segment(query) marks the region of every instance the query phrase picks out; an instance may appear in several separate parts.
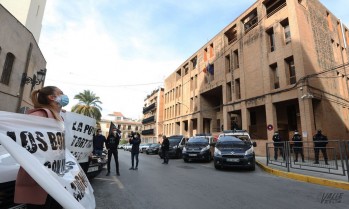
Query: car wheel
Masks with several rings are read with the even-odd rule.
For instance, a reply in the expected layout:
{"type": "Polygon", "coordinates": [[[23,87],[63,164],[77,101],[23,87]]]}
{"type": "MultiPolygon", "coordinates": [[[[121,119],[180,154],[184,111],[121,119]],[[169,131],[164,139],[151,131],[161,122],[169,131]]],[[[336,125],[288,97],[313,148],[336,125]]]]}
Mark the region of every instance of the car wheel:
{"type": "Polygon", "coordinates": [[[249,170],[254,171],[255,171],[255,162],[254,162],[249,169],[249,170]]]}
{"type": "Polygon", "coordinates": [[[220,170],[221,168],[221,166],[216,164],[214,164],[215,169],[220,170]]]}
{"type": "Polygon", "coordinates": [[[183,159],[186,164],[187,162],[188,164],[189,160],[184,158],[183,159]]]}

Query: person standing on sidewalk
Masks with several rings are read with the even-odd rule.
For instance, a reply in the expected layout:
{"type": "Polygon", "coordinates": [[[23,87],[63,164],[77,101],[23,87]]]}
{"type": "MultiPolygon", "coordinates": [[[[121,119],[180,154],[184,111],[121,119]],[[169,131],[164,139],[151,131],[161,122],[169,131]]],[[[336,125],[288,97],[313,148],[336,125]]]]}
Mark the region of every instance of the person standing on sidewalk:
{"type": "Polygon", "coordinates": [[[314,164],[319,164],[319,155],[320,149],[322,153],[325,161],[325,164],[328,165],[328,160],[326,147],[328,143],[328,140],[326,136],[322,134],[322,131],[318,129],[317,134],[316,133],[313,137],[314,144],[315,160],[314,164]]]}
{"type": "Polygon", "coordinates": [[[169,160],[168,151],[169,153],[169,142],[168,138],[164,135],[163,137],[163,141],[161,147],[164,160],[165,161],[161,164],[168,164],[169,160]]]}
{"type": "Polygon", "coordinates": [[[140,134],[136,132],[133,137],[130,138],[129,143],[132,144],[131,153],[131,159],[132,167],[128,170],[138,170],[139,156],[139,146],[141,142],[140,134]],[[134,168],[134,160],[136,157],[136,165],[134,168]]]}
{"type": "Polygon", "coordinates": [[[108,151],[108,159],[107,168],[107,172],[106,176],[109,176],[110,174],[110,164],[112,155],[114,155],[114,157],[116,169],[117,176],[120,176],[119,170],[118,155],[118,147],[120,140],[120,135],[115,127],[114,129],[113,127],[112,132],[108,137],[106,141],[106,147],[108,151]]]}
{"type": "Polygon", "coordinates": [[[280,152],[280,156],[282,156],[284,160],[284,151],[283,153],[284,143],[283,144],[282,140],[278,132],[279,131],[275,131],[275,132],[272,139],[274,142],[274,160],[276,161],[278,157],[278,152],[280,152]]]}
{"type": "Polygon", "coordinates": [[[294,162],[298,162],[298,154],[300,154],[302,159],[302,162],[305,162],[304,159],[303,144],[301,135],[299,134],[297,130],[295,130],[294,135],[292,138],[292,140],[294,143],[293,147],[295,155],[295,159],[294,162]]]}

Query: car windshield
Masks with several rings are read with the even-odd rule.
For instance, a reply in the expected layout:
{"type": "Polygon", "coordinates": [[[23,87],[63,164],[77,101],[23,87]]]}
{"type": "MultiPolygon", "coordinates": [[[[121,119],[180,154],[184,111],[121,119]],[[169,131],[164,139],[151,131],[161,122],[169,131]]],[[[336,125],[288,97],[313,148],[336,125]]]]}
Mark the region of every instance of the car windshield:
{"type": "Polygon", "coordinates": [[[161,145],[157,144],[151,144],[150,147],[159,147],[161,145]]]}
{"type": "Polygon", "coordinates": [[[188,144],[193,143],[208,143],[208,139],[207,138],[199,137],[192,137],[194,138],[190,138],[188,141],[188,144]]]}
{"type": "Polygon", "coordinates": [[[250,142],[247,136],[246,137],[242,137],[238,136],[240,137],[230,136],[222,136],[218,139],[217,143],[220,144],[241,144],[241,145],[250,143],[250,142]]]}
{"type": "Polygon", "coordinates": [[[169,141],[170,145],[174,145],[179,144],[182,138],[182,136],[171,136],[173,137],[169,137],[169,141]]]}

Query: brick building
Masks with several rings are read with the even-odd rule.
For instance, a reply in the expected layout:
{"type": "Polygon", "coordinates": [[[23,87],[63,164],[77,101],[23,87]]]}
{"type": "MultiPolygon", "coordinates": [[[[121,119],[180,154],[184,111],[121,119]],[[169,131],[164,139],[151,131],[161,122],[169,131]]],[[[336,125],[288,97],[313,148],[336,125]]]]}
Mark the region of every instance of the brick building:
{"type": "Polygon", "coordinates": [[[146,97],[143,109],[143,118],[142,122],[143,126],[142,137],[142,142],[147,143],[155,143],[162,142],[163,126],[162,121],[163,123],[163,111],[164,95],[164,91],[163,87],[158,89],[154,90],[151,94],[146,97]]]}
{"type": "Polygon", "coordinates": [[[347,27],[317,0],[257,0],[257,1],[190,57],[169,76],[165,79],[164,128],[164,135],[179,134],[191,136],[196,133],[209,132],[214,135],[225,129],[231,129],[235,123],[241,128],[248,130],[258,144],[257,153],[262,155],[265,148],[265,142],[270,141],[275,130],[278,130],[284,139],[289,139],[296,129],[301,133],[304,141],[310,141],[318,128],[331,139],[343,139],[348,138],[348,110],[349,106],[348,91],[348,53],[349,33],[347,27]]]}

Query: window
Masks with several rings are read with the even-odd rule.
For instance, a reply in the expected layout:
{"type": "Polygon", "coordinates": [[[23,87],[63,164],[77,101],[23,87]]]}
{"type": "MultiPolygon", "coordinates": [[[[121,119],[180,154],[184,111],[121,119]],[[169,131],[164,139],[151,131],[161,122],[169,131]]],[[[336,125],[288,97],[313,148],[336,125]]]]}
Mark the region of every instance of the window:
{"type": "Polygon", "coordinates": [[[233,62],[234,60],[234,69],[240,68],[239,67],[239,55],[238,50],[235,50],[233,53],[234,58],[233,62]]]}
{"type": "Polygon", "coordinates": [[[189,71],[189,68],[187,63],[184,67],[184,75],[187,75],[189,71]]]}
{"type": "Polygon", "coordinates": [[[198,81],[197,76],[196,74],[194,77],[194,89],[198,88],[197,87],[197,79],[198,81]]]}
{"type": "Polygon", "coordinates": [[[329,12],[326,12],[327,20],[329,29],[331,30],[329,31],[333,31],[333,28],[330,14],[329,12]]]}
{"type": "Polygon", "coordinates": [[[176,76],[177,80],[179,80],[181,78],[182,74],[182,73],[180,68],[178,71],[177,69],[176,76]]]}
{"type": "Polygon", "coordinates": [[[192,68],[193,69],[195,69],[197,66],[197,57],[195,57],[191,60],[192,68]]]}
{"type": "Polygon", "coordinates": [[[228,45],[229,45],[236,41],[237,39],[237,34],[236,25],[232,26],[229,30],[227,30],[224,34],[228,43],[228,45]]]}
{"type": "Polygon", "coordinates": [[[293,57],[288,57],[290,58],[285,59],[286,68],[288,77],[289,77],[289,84],[295,84],[296,82],[296,73],[293,57]]]}
{"type": "Polygon", "coordinates": [[[283,25],[284,35],[285,43],[286,45],[290,43],[291,43],[291,34],[290,30],[289,23],[288,19],[285,19],[285,20],[281,22],[282,27],[283,25]]]}
{"type": "Polygon", "coordinates": [[[286,6],[286,0],[265,0],[263,3],[266,9],[267,17],[268,18],[279,11],[284,7],[286,6]]]}
{"type": "Polygon", "coordinates": [[[257,116],[256,111],[251,111],[250,114],[250,124],[253,125],[257,125],[257,116]]]}
{"type": "Polygon", "coordinates": [[[244,23],[244,27],[245,33],[246,33],[256,26],[257,26],[258,23],[257,10],[258,9],[254,9],[254,10],[243,19],[242,20],[243,25],[244,23]]]}
{"type": "Polygon", "coordinates": [[[240,79],[235,79],[235,95],[236,99],[241,99],[241,95],[240,84],[240,79]]]}
{"type": "Polygon", "coordinates": [[[12,53],[7,53],[5,62],[3,68],[3,70],[1,78],[0,83],[2,83],[6,85],[9,85],[10,78],[14,61],[15,57],[12,53]]]}
{"type": "Polygon", "coordinates": [[[268,39],[270,52],[273,52],[275,49],[275,38],[273,28],[270,29],[266,31],[268,32],[266,32],[268,35],[268,39]]]}
{"type": "Polygon", "coordinates": [[[207,48],[205,48],[204,51],[204,62],[206,62],[208,60],[207,55],[207,48]]]}
{"type": "Polygon", "coordinates": [[[228,73],[232,70],[229,69],[231,69],[230,62],[230,55],[226,55],[228,56],[225,56],[225,72],[228,73]]]}
{"type": "Polygon", "coordinates": [[[212,58],[214,55],[214,50],[213,43],[211,43],[210,46],[210,52],[209,50],[210,56],[208,57],[212,58]]]}
{"type": "Polygon", "coordinates": [[[226,89],[226,93],[227,101],[232,101],[232,93],[231,82],[229,82],[228,84],[227,82],[226,89]]]}
{"type": "Polygon", "coordinates": [[[269,66],[271,71],[271,80],[273,89],[278,89],[280,87],[279,82],[279,76],[278,72],[277,63],[275,63],[269,66]]]}

